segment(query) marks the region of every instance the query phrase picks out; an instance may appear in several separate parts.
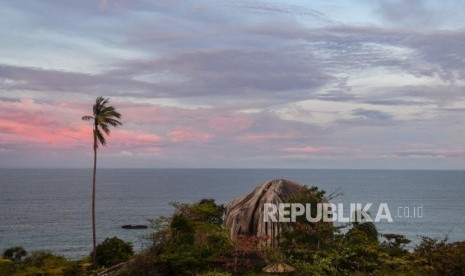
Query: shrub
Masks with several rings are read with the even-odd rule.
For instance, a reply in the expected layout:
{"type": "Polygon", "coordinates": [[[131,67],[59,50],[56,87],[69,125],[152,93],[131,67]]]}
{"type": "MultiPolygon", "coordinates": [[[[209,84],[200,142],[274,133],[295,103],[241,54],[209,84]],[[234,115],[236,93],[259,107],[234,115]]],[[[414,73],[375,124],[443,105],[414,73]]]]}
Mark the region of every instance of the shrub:
{"type": "Polygon", "coordinates": [[[203,199],[198,202],[194,204],[184,204],[174,203],[173,205],[176,209],[178,214],[181,214],[188,219],[193,222],[203,222],[217,224],[223,224],[223,215],[225,208],[223,205],[216,204],[214,199],[203,199]]]}
{"type": "Polygon", "coordinates": [[[386,251],[390,256],[399,257],[406,255],[409,252],[404,247],[412,241],[408,239],[403,235],[391,233],[386,233],[388,234],[381,234],[381,236],[386,240],[381,243],[381,245],[386,251]]]}
{"type": "MultiPolygon", "coordinates": [[[[96,261],[98,266],[109,267],[128,260],[134,255],[132,244],[126,242],[116,237],[111,238],[106,239],[96,247],[97,255],[96,261]]],[[[91,257],[93,254],[93,250],[90,255],[91,257]]]]}
{"type": "Polygon", "coordinates": [[[20,246],[15,246],[17,247],[12,247],[8,249],[6,249],[3,253],[3,257],[4,259],[8,259],[12,261],[17,262],[21,261],[27,254],[26,250],[22,247],[20,246]]]}
{"type": "Polygon", "coordinates": [[[48,251],[33,251],[30,256],[25,259],[24,261],[27,265],[31,265],[37,267],[47,267],[54,268],[66,265],[67,261],[63,256],[59,256],[55,255],[48,251]]]}
{"type": "Polygon", "coordinates": [[[175,208],[175,213],[170,217],[163,217],[151,221],[151,227],[156,231],[148,237],[152,243],[150,249],[145,253],[135,258],[133,262],[129,265],[127,270],[130,275],[182,275],[202,272],[217,269],[221,270],[226,267],[226,262],[230,259],[232,252],[232,246],[227,229],[222,225],[223,219],[224,206],[216,204],[214,200],[210,199],[203,199],[198,202],[193,204],[172,204],[175,208]]]}
{"type": "MultiPolygon", "coordinates": [[[[336,229],[331,222],[325,222],[321,219],[317,222],[309,222],[305,216],[298,216],[296,222],[288,225],[282,225],[282,232],[280,237],[280,248],[284,250],[287,254],[292,255],[297,258],[307,259],[312,257],[314,253],[322,249],[331,248],[332,246],[334,234],[336,229]]],[[[323,203],[327,203],[326,192],[314,186],[310,187],[304,186],[304,188],[297,194],[288,198],[286,203],[299,203],[305,205],[310,203],[311,209],[311,215],[313,218],[317,217],[317,205],[323,203]]]]}
{"type": "Polygon", "coordinates": [[[378,241],[378,232],[374,223],[372,222],[368,222],[358,223],[356,222],[352,224],[352,228],[347,232],[346,236],[349,240],[353,238],[356,239],[359,234],[366,236],[366,238],[372,241],[377,243],[378,241]]]}
{"type": "Polygon", "coordinates": [[[427,237],[422,237],[422,242],[414,249],[414,255],[417,260],[417,265],[429,268],[439,275],[465,275],[465,241],[450,243],[446,243],[446,240],[440,241],[427,237]]]}
{"type": "MultiPolygon", "coordinates": [[[[336,227],[331,223],[320,222],[310,223],[300,218],[292,227],[284,228],[277,248],[266,247],[268,237],[238,236],[236,242],[229,239],[229,231],[221,224],[224,206],[215,204],[213,200],[205,199],[193,204],[175,204],[175,213],[169,217],[164,217],[151,221],[151,226],[156,231],[150,236],[151,246],[147,251],[135,257],[119,275],[231,275],[260,275],[261,270],[268,262],[283,261],[297,268],[294,275],[465,275],[465,242],[448,243],[426,238],[410,253],[405,247],[410,241],[404,236],[397,234],[379,234],[374,223],[363,221],[336,227]],[[341,233],[340,229],[350,227],[346,233],[341,233]]],[[[324,192],[312,187],[303,189],[301,193],[291,198],[288,202],[310,203],[312,206],[319,202],[327,202],[324,192]]]]}
{"type": "Polygon", "coordinates": [[[70,262],[68,266],[63,269],[63,271],[62,271],[64,276],[80,276],[85,274],[85,269],[80,261],[72,261],[74,262],[70,262]]]}

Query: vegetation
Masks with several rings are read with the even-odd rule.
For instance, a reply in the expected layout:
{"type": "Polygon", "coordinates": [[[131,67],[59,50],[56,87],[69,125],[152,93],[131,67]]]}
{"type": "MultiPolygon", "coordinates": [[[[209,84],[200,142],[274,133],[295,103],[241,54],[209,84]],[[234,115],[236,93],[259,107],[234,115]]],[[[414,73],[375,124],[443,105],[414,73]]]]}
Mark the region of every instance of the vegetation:
{"type": "Polygon", "coordinates": [[[177,275],[192,273],[198,273],[204,270],[214,270],[218,268],[222,269],[227,266],[227,262],[232,258],[232,243],[229,239],[228,231],[223,225],[223,218],[224,206],[215,204],[214,200],[209,199],[205,199],[193,204],[173,204],[176,210],[174,215],[170,217],[163,217],[152,221],[151,223],[156,232],[147,238],[151,241],[151,245],[147,252],[136,257],[134,261],[128,269],[129,275],[150,275],[150,273],[177,275]]]}
{"type": "MultiPolygon", "coordinates": [[[[3,251],[3,259],[0,259],[0,276],[31,275],[57,275],[72,276],[93,275],[90,259],[87,257],[77,261],[68,260],[62,256],[58,256],[46,251],[36,251],[29,254],[21,247],[13,247],[3,251]]],[[[96,247],[98,254],[97,263],[101,270],[128,260],[134,255],[132,245],[114,237],[106,239],[96,247]]],[[[91,252],[90,256],[93,256],[93,252],[91,252]]]]}
{"type": "Polygon", "coordinates": [[[102,97],[98,97],[93,107],[93,115],[86,115],[82,117],[82,120],[87,121],[93,121],[93,148],[94,154],[93,171],[92,206],[92,218],[93,240],[93,263],[94,269],[96,269],[97,263],[96,237],[95,214],[95,202],[96,180],[97,154],[97,150],[99,145],[106,146],[106,139],[103,133],[110,136],[110,126],[117,127],[123,124],[118,120],[121,118],[121,114],[115,110],[114,106],[108,106],[109,100],[102,97]]]}
{"type": "MultiPolygon", "coordinates": [[[[96,247],[97,253],[97,258],[96,262],[99,267],[110,267],[117,264],[124,262],[130,259],[134,254],[132,245],[116,237],[111,238],[107,238],[100,244],[96,247]]],[[[91,256],[93,256],[95,252],[91,252],[91,256]]]]}
{"type": "Polygon", "coordinates": [[[57,256],[47,251],[37,251],[30,254],[20,247],[14,247],[6,250],[3,254],[4,258],[8,256],[11,251],[20,252],[22,256],[21,258],[12,257],[8,262],[0,261],[0,275],[16,276],[17,275],[63,275],[67,276],[76,275],[84,275],[85,268],[84,262],[76,262],[70,261],[61,256],[57,256]],[[80,271],[75,268],[78,263],[80,271]],[[18,250],[20,248],[23,250],[18,250]]]}
{"type": "MultiPolygon", "coordinates": [[[[292,223],[288,225],[283,225],[282,235],[280,238],[280,248],[285,255],[291,255],[300,259],[312,256],[316,252],[329,247],[333,246],[334,235],[337,233],[338,229],[334,227],[332,223],[324,222],[321,220],[314,223],[308,221],[303,215],[297,218],[296,223],[292,223]]],[[[299,194],[288,199],[287,203],[299,203],[304,205],[308,203],[311,205],[311,216],[316,218],[317,208],[317,204],[327,202],[325,195],[325,191],[321,191],[316,187],[304,187],[299,194]]]]}
{"type": "Polygon", "coordinates": [[[17,247],[12,247],[4,251],[3,255],[1,256],[5,259],[12,260],[10,261],[16,262],[21,261],[27,254],[26,250],[23,247],[19,246],[15,246],[17,247]]]}
{"type": "MultiPolygon", "coordinates": [[[[331,223],[298,221],[294,227],[285,229],[281,234],[278,247],[270,250],[268,237],[239,236],[235,242],[229,238],[229,231],[223,225],[224,206],[218,204],[212,199],[204,199],[192,204],[173,204],[175,211],[172,216],[160,218],[150,221],[154,232],[147,237],[148,245],[144,251],[136,255],[119,271],[117,275],[225,275],[262,274],[261,269],[267,265],[278,261],[287,263],[296,269],[295,275],[465,275],[465,241],[448,243],[446,239],[439,241],[423,236],[420,243],[410,251],[405,248],[411,241],[402,235],[390,233],[379,234],[374,224],[367,222],[351,223],[341,227],[334,227],[331,223]]],[[[46,252],[37,252],[24,257],[21,248],[12,248],[5,251],[0,262],[0,275],[90,275],[89,262],[85,260],[73,262],[46,252]]],[[[106,267],[128,260],[132,255],[132,246],[114,237],[97,246],[98,264],[106,267]]],[[[289,199],[290,202],[308,202],[312,204],[326,201],[325,192],[313,187],[302,190],[301,194],[289,199]]]]}
{"type": "MultiPolygon", "coordinates": [[[[267,245],[268,238],[238,236],[237,241],[230,241],[228,231],[222,226],[222,205],[217,205],[212,199],[205,199],[193,204],[175,204],[175,212],[173,216],[160,218],[151,222],[155,232],[150,237],[150,247],[136,257],[121,275],[213,275],[260,274],[263,267],[277,261],[283,261],[297,269],[294,275],[465,275],[465,242],[449,243],[445,240],[439,241],[425,237],[413,250],[409,251],[405,247],[411,242],[405,236],[391,233],[379,234],[374,224],[370,222],[358,222],[336,227],[329,223],[318,222],[312,223],[305,220],[298,220],[295,224],[284,228],[279,239],[279,246],[272,250],[267,245]]],[[[327,201],[324,192],[315,187],[304,188],[301,193],[287,201],[314,204],[327,201]]]]}

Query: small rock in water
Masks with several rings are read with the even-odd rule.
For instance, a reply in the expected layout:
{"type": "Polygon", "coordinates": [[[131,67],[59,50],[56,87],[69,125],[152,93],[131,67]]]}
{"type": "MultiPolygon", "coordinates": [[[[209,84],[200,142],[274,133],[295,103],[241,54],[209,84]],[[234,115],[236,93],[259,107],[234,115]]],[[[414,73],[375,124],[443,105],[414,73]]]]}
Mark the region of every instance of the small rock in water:
{"type": "Polygon", "coordinates": [[[149,227],[145,225],[124,225],[122,226],[121,227],[121,228],[126,229],[146,229],[149,227]]]}

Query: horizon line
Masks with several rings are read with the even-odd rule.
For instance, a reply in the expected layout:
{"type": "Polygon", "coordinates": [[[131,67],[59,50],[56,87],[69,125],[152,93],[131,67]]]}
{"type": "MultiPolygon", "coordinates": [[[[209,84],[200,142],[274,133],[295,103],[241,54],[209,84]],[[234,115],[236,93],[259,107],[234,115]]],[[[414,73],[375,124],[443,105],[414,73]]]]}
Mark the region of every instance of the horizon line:
{"type": "MultiPolygon", "coordinates": [[[[247,167],[102,167],[97,169],[97,170],[101,169],[106,170],[112,169],[141,170],[151,170],[149,169],[158,170],[333,170],[368,171],[435,171],[465,171],[465,168],[461,169],[457,168],[304,168],[300,167],[296,168],[282,167],[259,167],[253,168],[247,167]]],[[[0,169],[5,170],[16,170],[45,170],[68,169],[74,169],[78,170],[87,169],[92,169],[92,167],[0,167],[0,169]]]]}

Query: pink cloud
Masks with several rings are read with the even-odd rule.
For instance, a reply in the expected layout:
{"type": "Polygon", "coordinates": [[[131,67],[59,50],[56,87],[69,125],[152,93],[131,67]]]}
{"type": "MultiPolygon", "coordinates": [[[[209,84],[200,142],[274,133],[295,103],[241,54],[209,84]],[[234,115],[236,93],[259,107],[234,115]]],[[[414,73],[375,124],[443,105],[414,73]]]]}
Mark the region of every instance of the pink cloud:
{"type": "Polygon", "coordinates": [[[413,156],[417,155],[418,156],[437,157],[458,158],[465,157],[465,151],[463,150],[423,150],[421,151],[403,152],[404,157],[405,156],[413,156]]]}
{"type": "Polygon", "coordinates": [[[11,149],[0,148],[0,154],[11,153],[15,151],[11,149]]]}
{"type": "Polygon", "coordinates": [[[445,151],[440,151],[439,153],[444,156],[447,157],[465,157],[465,151],[463,150],[449,150],[445,151]]]}
{"type": "Polygon", "coordinates": [[[156,134],[147,133],[139,132],[141,131],[133,132],[129,130],[119,129],[118,130],[114,130],[114,135],[112,134],[113,138],[114,138],[121,142],[126,142],[139,143],[148,144],[161,143],[163,140],[163,138],[156,134]]]}
{"type": "Polygon", "coordinates": [[[273,140],[282,140],[291,139],[296,137],[296,135],[292,133],[285,133],[271,132],[269,133],[258,133],[245,135],[238,137],[238,140],[242,142],[248,142],[252,143],[257,142],[263,142],[273,140]]]}
{"type": "Polygon", "coordinates": [[[91,127],[80,126],[78,122],[71,122],[67,119],[71,113],[80,118],[73,109],[64,109],[34,102],[32,99],[22,99],[18,102],[12,102],[0,101],[0,142],[6,143],[12,145],[17,145],[30,148],[31,144],[40,144],[43,146],[51,147],[70,148],[77,142],[81,142],[85,139],[85,134],[91,127]]]}
{"type": "Polygon", "coordinates": [[[234,133],[242,131],[248,128],[253,125],[254,121],[244,117],[240,116],[233,116],[231,117],[222,117],[218,118],[210,119],[208,123],[209,127],[220,132],[227,133],[234,133]]]}
{"type": "Polygon", "coordinates": [[[213,135],[208,133],[199,131],[191,128],[178,128],[180,129],[175,129],[168,132],[167,135],[171,140],[171,141],[175,143],[182,142],[205,142],[211,140],[213,137],[213,135]]]}
{"type": "Polygon", "coordinates": [[[291,153],[309,154],[312,153],[323,153],[331,151],[331,148],[325,147],[321,147],[319,148],[315,147],[306,146],[304,147],[287,147],[282,149],[283,151],[291,153]]]}
{"type": "MultiPolygon", "coordinates": [[[[89,113],[92,105],[87,103],[72,101],[55,104],[39,103],[31,99],[22,99],[18,102],[0,101],[0,140],[3,144],[23,148],[56,148],[73,149],[85,147],[92,143],[92,126],[90,122],[81,122],[81,116],[89,113]]],[[[114,148],[130,148],[151,147],[156,146],[163,141],[163,138],[156,134],[139,130],[135,131],[124,127],[112,130],[108,143],[114,148]]]]}
{"type": "Polygon", "coordinates": [[[158,143],[164,140],[159,136],[154,134],[142,134],[144,135],[139,135],[135,136],[135,140],[139,142],[158,143]]]}
{"type": "MultiPolygon", "coordinates": [[[[141,150],[145,151],[150,149],[151,150],[154,148],[158,148],[164,140],[161,136],[153,133],[149,133],[138,130],[132,130],[124,129],[124,124],[122,128],[114,129],[111,133],[109,144],[110,148],[113,148],[119,150],[141,150]]],[[[92,135],[90,131],[89,135],[92,135]]]]}
{"type": "Polygon", "coordinates": [[[143,104],[126,103],[120,102],[122,103],[118,103],[118,107],[119,111],[124,115],[123,120],[141,125],[146,124],[166,124],[170,122],[175,116],[176,112],[175,108],[157,106],[159,105],[143,104]]]}
{"type": "Polygon", "coordinates": [[[159,147],[148,147],[144,149],[145,152],[156,153],[157,153],[161,152],[161,148],[159,147]]]}
{"type": "Polygon", "coordinates": [[[154,104],[123,102],[118,102],[116,101],[111,103],[113,103],[123,115],[123,121],[125,121],[140,125],[170,125],[177,124],[180,118],[182,118],[184,122],[192,123],[199,122],[206,122],[213,112],[212,110],[207,108],[201,109],[192,109],[154,104]]]}

